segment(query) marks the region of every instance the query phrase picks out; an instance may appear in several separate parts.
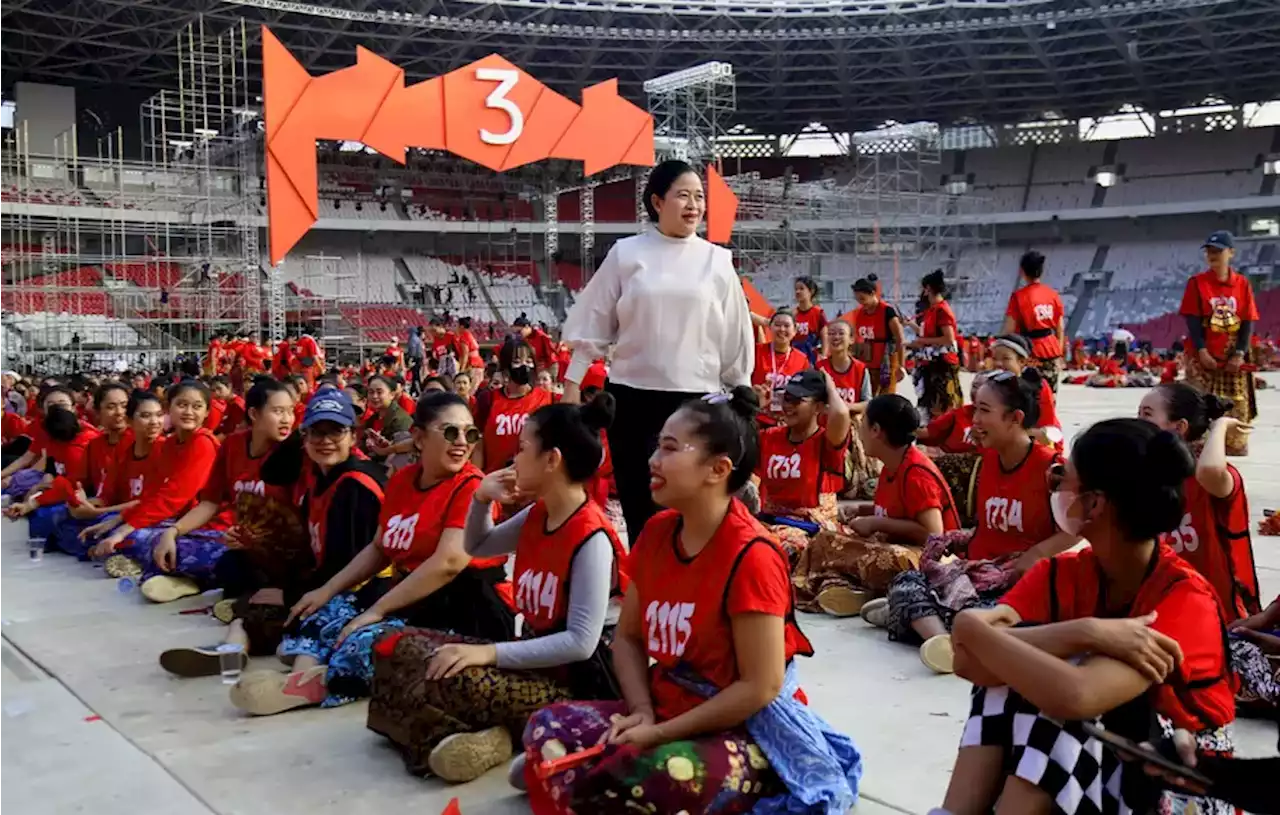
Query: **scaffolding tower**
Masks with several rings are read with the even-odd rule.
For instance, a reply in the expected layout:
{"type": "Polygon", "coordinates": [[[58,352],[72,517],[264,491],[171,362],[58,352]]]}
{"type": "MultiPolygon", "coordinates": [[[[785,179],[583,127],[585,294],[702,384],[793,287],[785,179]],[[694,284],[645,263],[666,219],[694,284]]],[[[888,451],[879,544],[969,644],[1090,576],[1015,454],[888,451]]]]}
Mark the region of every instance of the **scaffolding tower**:
{"type": "Polygon", "coordinates": [[[0,149],[0,169],[7,200],[0,222],[6,246],[16,248],[3,258],[5,355],[9,362],[44,371],[105,370],[168,365],[176,355],[203,350],[214,331],[259,336],[261,305],[256,198],[258,118],[249,102],[247,33],[243,23],[211,36],[199,19],[180,32],[177,45],[180,88],[156,94],[140,107],[141,143],[127,144],[122,127],[95,139],[72,128],[58,137],[48,155],[32,150],[24,128],[9,133],[0,149]]]}

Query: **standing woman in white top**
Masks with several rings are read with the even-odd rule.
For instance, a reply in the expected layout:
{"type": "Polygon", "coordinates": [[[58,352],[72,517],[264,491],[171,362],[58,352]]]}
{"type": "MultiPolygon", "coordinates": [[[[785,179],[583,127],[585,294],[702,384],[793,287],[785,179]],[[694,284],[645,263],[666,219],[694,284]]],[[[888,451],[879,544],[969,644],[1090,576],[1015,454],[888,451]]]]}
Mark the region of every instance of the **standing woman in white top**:
{"type": "Polygon", "coordinates": [[[662,426],[684,401],[729,388],[750,384],[754,348],[752,327],[745,294],[732,264],[731,253],[695,235],[705,211],[705,194],[699,174],[684,161],[668,160],[654,168],[644,190],[644,203],[652,228],[639,235],[618,240],[574,303],[562,327],[562,338],[572,350],[563,401],[579,401],[579,384],[589,365],[614,347],[607,388],[616,400],[616,415],[608,434],[618,494],[631,542],[656,510],[650,494],[649,457],[654,453],[662,426]]]}

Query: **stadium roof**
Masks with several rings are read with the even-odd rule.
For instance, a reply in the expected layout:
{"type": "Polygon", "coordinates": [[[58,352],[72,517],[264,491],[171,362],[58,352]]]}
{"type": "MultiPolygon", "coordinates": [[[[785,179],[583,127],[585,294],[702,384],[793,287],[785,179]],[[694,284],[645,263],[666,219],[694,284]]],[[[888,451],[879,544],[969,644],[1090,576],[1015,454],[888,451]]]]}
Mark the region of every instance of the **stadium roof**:
{"type": "Polygon", "coordinates": [[[1048,110],[1069,118],[1106,115],[1129,103],[1154,111],[1182,107],[1212,97],[1236,103],[1280,98],[1280,18],[1273,0],[642,0],[633,3],[616,0],[424,0],[415,3],[375,0],[4,0],[0,65],[7,85],[20,80],[156,89],[177,84],[175,35],[203,13],[206,29],[216,32],[239,20],[268,24],[314,74],[351,64],[361,43],[407,69],[411,79],[429,78],[496,50],[564,94],[575,94],[586,84],[617,76],[626,95],[643,102],[643,80],[711,60],[728,61],[736,67],[739,122],[760,132],[791,133],[814,121],[838,130],[867,129],[887,120],[1001,124],[1038,119],[1048,110]]]}

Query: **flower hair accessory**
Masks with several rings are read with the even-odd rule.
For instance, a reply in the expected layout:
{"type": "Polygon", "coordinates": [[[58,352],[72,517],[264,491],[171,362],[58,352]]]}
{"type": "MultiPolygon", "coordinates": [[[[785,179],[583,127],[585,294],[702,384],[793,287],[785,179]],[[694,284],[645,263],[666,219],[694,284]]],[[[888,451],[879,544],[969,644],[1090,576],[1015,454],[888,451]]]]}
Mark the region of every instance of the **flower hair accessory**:
{"type": "Polygon", "coordinates": [[[726,404],[732,400],[732,394],[725,392],[717,392],[704,395],[701,399],[708,404],[715,405],[726,404]]]}

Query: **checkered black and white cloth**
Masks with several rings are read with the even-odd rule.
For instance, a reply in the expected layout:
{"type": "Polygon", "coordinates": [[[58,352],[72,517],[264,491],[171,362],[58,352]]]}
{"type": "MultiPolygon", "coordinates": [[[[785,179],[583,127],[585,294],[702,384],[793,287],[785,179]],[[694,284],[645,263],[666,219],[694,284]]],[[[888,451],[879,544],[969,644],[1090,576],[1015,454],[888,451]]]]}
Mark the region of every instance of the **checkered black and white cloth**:
{"type": "MultiPolygon", "coordinates": [[[[1109,749],[1085,732],[1081,722],[1063,722],[1046,717],[1029,702],[1007,687],[974,688],[971,709],[961,740],[961,746],[994,746],[1004,748],[1009,773],[1037,786],[1053,799],[1056,811],[1070,815],[1140,815],[1149,812],[1171,815],[1195,813],[1231,815],[1235,810],[1221,801],[1165,794],[1155,801],[1126,801],[1121,787],[1126,765],[1109,749]]],[[[1230,751],[1230,736],[1225,729],[1199,736],[1202,749],[1230,751]]],[[[1161,724],[1170,736],[1173,730],[1162,717],[1161,724]]]]}

